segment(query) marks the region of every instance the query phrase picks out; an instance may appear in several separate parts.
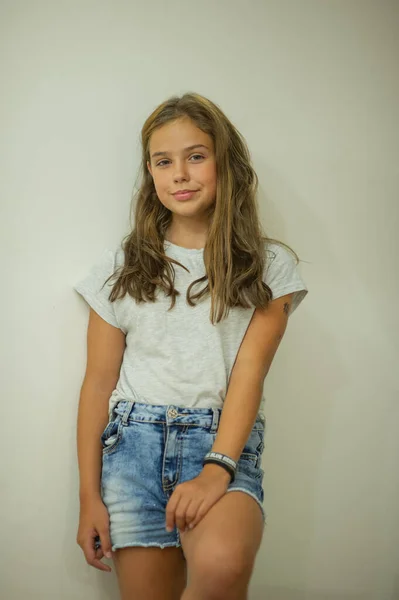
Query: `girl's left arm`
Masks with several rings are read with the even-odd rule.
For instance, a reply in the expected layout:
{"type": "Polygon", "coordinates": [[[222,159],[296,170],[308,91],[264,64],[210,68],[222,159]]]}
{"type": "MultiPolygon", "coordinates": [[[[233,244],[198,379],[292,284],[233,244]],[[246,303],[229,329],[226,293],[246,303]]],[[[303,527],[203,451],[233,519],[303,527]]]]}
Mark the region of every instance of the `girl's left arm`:
{"type": "MultiPolygon", "coordinates": [[[[226,455],[238,461],[255,422],[261,400],[264,380],[286,329],[293,293],[274,299],[266,309],[256,309],[241,344],[232,370],[220,420],[218,431],[212,450],[226,455]]],[[[166,507],[166,529],[171,532],[175,525],[182,531],[195,526],[215,503],[226,493],[230,480],[230,474],[222,467],[213,463],[204,465],[199,475],[193,479],[179,484],[175,489],[166,507]]]]}
{"type": "MultiPolygon", "coordinates": [[[[255,422],[258,412],[262,395],[264,381],[286,329],[292,300],[294,293],[290,293],[274,300],[270,303],[267,309],[256,309],[240,347],[232,370],[220,420],[218,431],[212,450],[226,455],[237,461],[241,454],[255,422]]],[[[212,463],[204,466],[203,471],[215,474],[219,473],[221,477],[226,477],[226,471],[221,467],[212,463]]]]}

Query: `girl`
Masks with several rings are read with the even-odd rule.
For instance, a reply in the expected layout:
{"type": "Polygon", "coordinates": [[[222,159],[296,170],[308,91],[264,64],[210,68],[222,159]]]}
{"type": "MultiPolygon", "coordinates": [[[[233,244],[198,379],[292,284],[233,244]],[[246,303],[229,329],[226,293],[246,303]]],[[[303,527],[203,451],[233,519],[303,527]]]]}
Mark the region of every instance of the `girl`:
{"type": "Polygon", "coordinates": [[[285,331],[288,318],[309,291],[297,270],[298,256],[262,234],[257,211],[257,180],[244,139],[216,104],[197,94],[187,94],[164,101],[147,119],[142,129],[142,180],[136,197],[135,222],[131,232],[114,251],[107,250],[84,279],[74,287],[90,305],[87,344],[87,367],[79,401],[78,442],[81,511],[77,540],[89,564],[101,570],[111,571],[100,559],[113,556],[122,600],[244,600],[264,528],[262,455],[265,429],[263,383],[285,331]]]}

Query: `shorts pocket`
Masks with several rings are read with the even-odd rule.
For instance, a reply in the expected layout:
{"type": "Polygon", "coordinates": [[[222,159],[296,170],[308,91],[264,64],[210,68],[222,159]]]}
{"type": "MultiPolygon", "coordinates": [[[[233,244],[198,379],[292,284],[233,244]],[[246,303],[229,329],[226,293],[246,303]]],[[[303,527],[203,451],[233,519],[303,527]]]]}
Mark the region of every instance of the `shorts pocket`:
{"type": "Polygon", "coordinates": [[[101,436],[102,450],[103,454],[108,454],[116,448],[120,441],[122,436],[123,430],[121,416],[117,415],[115,419],[111,420],[107,425],[101,436]]]}
{"type": "Polygon", "coordinates": [[[249,461],[253,463],[256,466],[258,463],[259,458],[258,455],[246,452],[242,452],[242,453],[239,460],[249,461]]]}
{"type": "MultiPolygon", "coordinates": [[[[264,417],[260,417],[258,416],[254,426],[240,456],[239,461],[249,461],[254,467],[259,468],[261,464],[263,450],[264,450],[265,421],[264,417]]],[[[218,433],[212,433],[212,440],[214,444],[218,433]]]]}
{"type": "Polygon", "coordinates": [[[244,447],[241,455],[239,460],[249,461],[253,463],[256,468],[259,468],[261,464],[263,449],[264,451],[264,429],[259,427],[257,424],[252,430],[247,442],[244,447]]]}

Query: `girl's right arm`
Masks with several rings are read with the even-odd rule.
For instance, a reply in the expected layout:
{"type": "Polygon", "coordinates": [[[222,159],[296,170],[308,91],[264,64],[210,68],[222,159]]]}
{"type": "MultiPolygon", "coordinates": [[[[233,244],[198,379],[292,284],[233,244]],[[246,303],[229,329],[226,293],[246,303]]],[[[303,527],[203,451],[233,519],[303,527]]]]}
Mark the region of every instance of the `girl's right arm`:
{"type": "Polygon", "coordinates": [[[77,542],[82,548],[88,563],[102,570],[111,570],[99,560],[110,549],[108,513],[101,499],[101,483],[102,449],[100,437],[108,421],[109,400],[118,380],[125,347],[125,334],[119,329],[109,324],[90,308],[87,336],[87,363],[85,376],[81,389],[78,413],[77,432],[77,446],[79,473],[80,521],[77,542]],[[94,552],[94,538],[97,534],[101,537],[101,551],[94,552]]]}

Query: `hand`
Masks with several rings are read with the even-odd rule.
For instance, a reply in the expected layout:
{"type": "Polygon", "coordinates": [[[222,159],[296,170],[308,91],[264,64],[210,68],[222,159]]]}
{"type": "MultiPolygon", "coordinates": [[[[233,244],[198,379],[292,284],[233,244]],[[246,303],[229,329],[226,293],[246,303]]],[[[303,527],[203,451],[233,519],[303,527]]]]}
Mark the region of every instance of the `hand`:
{"type": "Polygon", "coordinates": [[[111,543],[109,533],[109,514],[100,496],[99,497],[91,498],[87,500],[81,500],[79,527],[77,537],[77,542],[83,551],[88,564],[100,570],[110,572],[113,570],[107,565],[100,561],[105,556],[111,559],[111,543]],[[96,551],[94,545],[94,541],[97,535],[100,537],[101,545],[96,551]]]}
{"type": "Polygon", "coordinates": [[[166,509],[166,529],[171,532],[175,526],[181,531],[195,527],[213,505],[226,493],[230,480],[230,475],[224,468],[214,464],[206,464],[199,476],[193,479],[178,485],[169,500],[166,509]]]}

